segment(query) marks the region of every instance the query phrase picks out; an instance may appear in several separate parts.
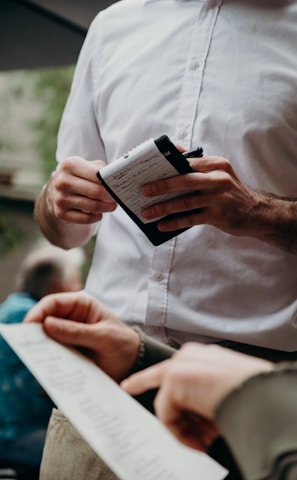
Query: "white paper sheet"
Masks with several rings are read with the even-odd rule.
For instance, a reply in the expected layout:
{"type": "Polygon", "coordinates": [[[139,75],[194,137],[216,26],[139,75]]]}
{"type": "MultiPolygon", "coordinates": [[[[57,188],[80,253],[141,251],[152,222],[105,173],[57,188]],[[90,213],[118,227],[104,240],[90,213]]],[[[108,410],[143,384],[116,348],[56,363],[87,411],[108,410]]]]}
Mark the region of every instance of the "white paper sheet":
{"type": "Polygon", "coordinates": [[[45,335],[40,324],[15,324],[11,325],[0,325],[0,332],[37,379],[55,403],[95,451],[122,480],[222,480],[227,474],[226,470],[206,455],[186,447],[179,443],[156,418],[125,392],[101,370],[78,352],[60,345],[45,335]]]}

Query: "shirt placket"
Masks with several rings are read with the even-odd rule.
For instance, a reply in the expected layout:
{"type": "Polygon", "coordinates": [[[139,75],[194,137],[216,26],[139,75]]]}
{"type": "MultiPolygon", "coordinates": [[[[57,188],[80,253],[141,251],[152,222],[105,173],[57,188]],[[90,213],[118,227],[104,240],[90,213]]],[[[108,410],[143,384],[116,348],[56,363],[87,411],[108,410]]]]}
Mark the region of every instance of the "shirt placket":
{"type": "Polygon", "coordinates": [[[175,251],[176,237],[160,246],[156,247],[153,255],[148,284],[148,305],[144,328],[146,333],[154,337],[161,339],[165,341],[165,337],[164,326],[167,310],[168,292],[169,276],[171,268],[172,260],[175,251]]]}
{"type": "MultiPolygon", "coordinates": [[[[205,65],[212,35],[221,1],[209,2],[205,1],[204,3],[200,4],[193,30],[190,32],[191,36],[189,43],[188,54],[177,116],[174,138],[174,142],[188,149],[192,147],[192,139],[194,123],[196,119],[205,65]]],[[[148,283],[148,302],[144,328],[146,333],[159,338],[166,342],[167,340],[164,328],[168,307],[168,298],[169,278],[176,245],[176,238],[175,238],[154,249],[148,283]]]]}
{"type": "Polygon", "coordinates": [[[186,149],[193,148],[193,130],[195,121],[199,112],[199,100],[202,87],[203,75],[205,70],[207,58],[214,29],[217,17],[222,0],[203,2],[200,12],[196,19],[193,31],[185,72],[182,91],[177,118],[174,139],[175,143],[181,145],[186,149]]]}

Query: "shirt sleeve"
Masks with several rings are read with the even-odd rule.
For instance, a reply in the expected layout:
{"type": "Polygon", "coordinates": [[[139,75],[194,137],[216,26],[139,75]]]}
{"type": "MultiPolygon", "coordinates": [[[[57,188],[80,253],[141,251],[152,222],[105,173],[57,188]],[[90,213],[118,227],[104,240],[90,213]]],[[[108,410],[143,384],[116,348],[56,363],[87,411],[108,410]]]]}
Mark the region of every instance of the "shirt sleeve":
{"type": "Polygon", "coordinates": [[[247,480],[297,480],[297,436],[296,432],[297,416],[297,364],[278,366],[274,371],[260,374],[246,381],[237,389],[232,392],[223,400],[216,413],[216,422],[235,457],[238,464],[247,480]]]}

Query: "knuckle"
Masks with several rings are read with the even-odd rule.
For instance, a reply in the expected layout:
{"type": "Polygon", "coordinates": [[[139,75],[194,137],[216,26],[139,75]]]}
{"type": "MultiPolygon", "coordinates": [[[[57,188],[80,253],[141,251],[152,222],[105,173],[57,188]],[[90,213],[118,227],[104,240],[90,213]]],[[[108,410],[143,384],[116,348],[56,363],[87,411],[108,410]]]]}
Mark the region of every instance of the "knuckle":
{"type": "Polygon", "coordinates": [[[194,205],[193,206],[194,200],[194,198],[195,197],[187,195],[189,196],[185,196],[181,199],[182,203],[182,208],[185,210],[189,210],[193,209],[194,205]]]}
{"type": "Polygon", "coordinates": [[[233,186],[233,180],[231,176],[225,171],[222,172],[221,171],[218,179],[218,185],[219,185],[221,190],[230,191],[233,186]]]}
{"type": "Polygon", "coordinates": [[[81,341],[82,335],[82,331],[81,326],[79,323],[71,321],[69,321],[68,323],[67,321],[67,326],[68,327],[64,326],[63,333],[65,333],[69,339],[75,343],[80,343],[81,341]]]}
{"type": "Polygon", "coordinates": [[[66,215],[66,212],[61,208],[56,208],[55,210],[55,214],[56,218],[60,220],[64,220],[66,215]]]}
{"type": "Polygon", "coordinates": [[[152,205],[150,208],[150,212],[152,217],[158,217],[166,213],[166,208],[165,204],[155,204],[157,205],[152,205]]]}
{"type": "Polygon", "coordinates": [[[73,159],[71,158],[66,158],[60,163],[59,168],[56,173],[57,177],[58,178],[62,177],[60,176],[68,172],[72,168],[73,164],[73,159]]]}
{"type": "Polygon", "coordinates": [[[166,193],[169,189],[170,184],[169,184],[167,179],[163,179],[156,182],[155,186],[156,188],[156,192],[157,194],[161,194],[166,193]]]}
{"type": "Polygon", "coordinates": [[[68,170],[72,168],[77,162],[79,159],[80,161],[80,157],[74,156],[70,156],[72,157],[66,157],[61,163],[61,169],[64,170],[68,170]]]}
{"type": "Polygon", "coordinates": [[[223,157],[214,157],[214,162],[217,168],[218,169],[224,171],[230,171],[231,165],[230,161],[227,159],[223,157]]]}
{"type": "Polygon", "coordinates": [[[221,158],[221,168],[226,171],[229,171],[231,167],[231,165],[229,160],[225,158],[221,158]]]}
{"type": "Polygon", "coordinates": [[[59,216],[59,217],[64,214],[65,210],[67,209],[66,207],[65,200],[64,202],[63,198],[57,198],[57,199],[54,206],[54,210],[57,216],[59,216]]]}
{"type": "Polygon", "coordinates": [[[60,175],[56,177],[55,182],[55,195],[56,195],[60,192],[66,192],[71,186],[71,182],[70,182],[67,174],[63,172],[62,171],[60,175]]]}
{"type": "Polygon", "coordinates": [[[185,187],[191,189],[197,189],[197,174],[189,174],[184,176],[185,187]]]}

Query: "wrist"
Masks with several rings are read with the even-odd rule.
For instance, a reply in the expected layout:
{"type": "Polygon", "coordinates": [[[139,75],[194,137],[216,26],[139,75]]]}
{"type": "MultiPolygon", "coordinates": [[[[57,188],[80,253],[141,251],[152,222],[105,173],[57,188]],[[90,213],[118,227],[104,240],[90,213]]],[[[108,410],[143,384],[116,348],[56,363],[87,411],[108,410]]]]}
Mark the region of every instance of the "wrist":
{"type": "Polygon", "coordinates": [[[177,350],[165,344],[146,335],[141,328],[137,326],[134,326],[130,328],[135,331],[138,335],[140,340],[137,357],[131,370],[128,374],[131,374],[167,359],[171,357],[177,350]]]}
{"type": "Polygon", "coordinates": [[[291,253],[297,253],[297,204],[296,199],[276,196],[270,193],[260,193],[255,192],[254,203],[248,214],[247,228],[245,229],[245,234],[291,253]]]}

